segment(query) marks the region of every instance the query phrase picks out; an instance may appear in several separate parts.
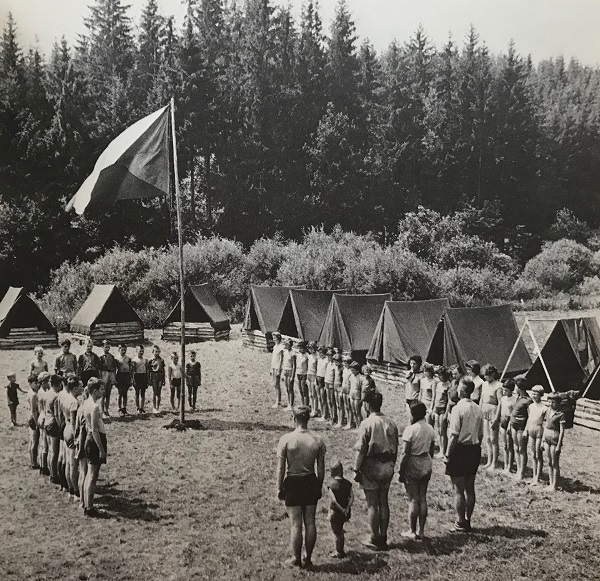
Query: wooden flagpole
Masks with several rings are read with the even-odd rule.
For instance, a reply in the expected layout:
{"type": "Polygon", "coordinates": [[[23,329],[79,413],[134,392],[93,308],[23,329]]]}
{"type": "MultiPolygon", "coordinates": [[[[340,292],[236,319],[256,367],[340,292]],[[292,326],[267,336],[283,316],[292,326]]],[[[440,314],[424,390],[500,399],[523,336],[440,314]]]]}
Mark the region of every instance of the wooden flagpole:
{"type": "Polygon", "coordinates": [[[176,140],[175,123],[174,111],[175,107],[174,97],[171,97],[170,107],[171,111],[171,120],[172,140],[174,171],[176,207],[178,235],[179,259],[180,294],[181,316],[181,367],[182,371],[181,382],[180,415],[180,422],[183,428],[185,420],[186,366],[185,359],[185,285],[184,270],[183,247],[183,233],[178,171],[176,140]]]}

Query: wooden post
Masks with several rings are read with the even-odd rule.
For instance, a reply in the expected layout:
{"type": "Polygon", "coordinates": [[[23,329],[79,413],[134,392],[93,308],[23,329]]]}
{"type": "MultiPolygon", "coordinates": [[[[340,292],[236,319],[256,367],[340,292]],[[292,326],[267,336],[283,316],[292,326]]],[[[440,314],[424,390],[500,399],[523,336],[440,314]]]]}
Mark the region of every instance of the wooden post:
{"type": "Polygon", "coordinates": [[[171,123],[174,171],[175,192],[178,235],[179,257],[180,294],[181,316],[181,367],[182,371],[181,384],[180,413],[180,422],[183,427],[185,420],[185,394],[186,380],[185,353],[185,285],[184,269],[183,248],[183,233],[178,171],[174,109],[175,109],[174,99],[172,96],[171,101],[171,123]]]}

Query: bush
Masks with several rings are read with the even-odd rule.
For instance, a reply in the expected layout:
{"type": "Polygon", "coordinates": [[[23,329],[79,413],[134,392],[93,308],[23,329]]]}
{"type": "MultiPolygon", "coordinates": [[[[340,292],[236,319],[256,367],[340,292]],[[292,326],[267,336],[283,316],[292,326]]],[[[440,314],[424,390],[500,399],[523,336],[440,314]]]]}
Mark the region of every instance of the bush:
{"type": "Polygon", "coordinates": [[[511,290],[512,280],[501,272],[486,268],[459,267],[455,269],[441,272],[440,275],[442,295],[448,298],[452,306],[461,307],[483,306],[498,303],[505,302],[511,298],[512,294],[511,290]]]}
{"type": "Polygon", "coordinates": [[[542,292],[550,292],[554,291],[569,292],[582,282],[585,276],[593,274],[592,259],[592,252],[584,246],[572,240],[565,239],[545,244],[541,252],[527,263],[521,277],[526,284],[534,284],[542,292]]]}
{"type": "Polygon", "coordinates": [[[501,253],[493,242],[482,240],[478,235],[469,235],[459,234],[441,242],[436,253],[435,261],[441,269],[450,269],[458,267],[487,268],[499,271],[507,275],[513,275],[517,270],[517,264],[508,255],[501,253]]]}
{"type": "Polygon", "coordinates": [[[280,268],[287,255],[287,246],[279,236],[276,236],[272,239],[266,238],[262,238],[256,241],[252,246],[246,257],[245,264],[245,280],[246,284],[265,284],[277,280],[280,268]]]}

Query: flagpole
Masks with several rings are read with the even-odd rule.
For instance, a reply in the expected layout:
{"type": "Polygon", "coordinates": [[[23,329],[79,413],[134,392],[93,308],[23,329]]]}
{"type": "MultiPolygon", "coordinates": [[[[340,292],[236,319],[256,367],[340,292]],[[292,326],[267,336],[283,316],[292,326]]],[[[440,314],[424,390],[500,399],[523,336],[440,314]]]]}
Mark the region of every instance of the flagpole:
{"type": "Polygon", "coordinates": [[[179,258],[180,295],[181,315],[181,370],[182,368],[181,381],[180,416],[180,422],[183,428],[185,420],[185,396],[186,378],[185,355],[185,287],[184,270],[183,247],[183,234],[178,171],[176,140],[174,108],[175,109],[174,97],[171,97],[170,107],[171,111],[171,124],[175,189],[176,207],[178,236],[179,258]]]}

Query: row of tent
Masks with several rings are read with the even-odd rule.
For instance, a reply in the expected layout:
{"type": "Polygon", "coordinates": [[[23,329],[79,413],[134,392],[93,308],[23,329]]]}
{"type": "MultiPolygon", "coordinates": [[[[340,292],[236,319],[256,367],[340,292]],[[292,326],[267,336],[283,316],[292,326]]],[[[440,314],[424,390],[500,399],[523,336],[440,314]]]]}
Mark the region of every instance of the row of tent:
{"type": "Polygon", "coordinates": [[[360,362],[369,361],[378,376],[390,379],[397,376],[405,369],[411,356],[418,355],[430,363],[448,365],[459,364],[463,367],[471,359],[493,364],[508,377],[525,373],[528,384],[544,386],[547,391],[580,391],[585,385],[586,397],[600,400],[600,328],[594,317],[557,320],[541,354],[533,363],[509,305],[471,308],[451,308],[447,299],[420,301],[392,301],[390,294],[351,295],[338,291],[318,291],[295,287],[270,287],[251,285],[242,331],[244,345],[265,350],[270,349],[272,332],[277,330],[285,337],[339,348],[360,362]]]}
{"type": "MultiPolygon", "coordinates": [[[[78,338],[90,337],[97,346],[107,339],[114,343],[138,344],[144,342],[144,326],[142,320],[115,285],[95,285],[87,298],[70,323],[70,331],[78,338]]],[[[56,347],[58,343],[58,332],[33,299],[22,287],[10,287],[0,303],[0,349],[22,349],[38,345],[44,347],[56,347]]],[[[186,313],[186,342],[229,339],[230,324],[228,318],[219,305],[209,284],[189,286],[184,294],[186,313]]],[[[163,325],[163,339],[179,341],[181,333],[180,300],[168,315],[163,325]]]]}

